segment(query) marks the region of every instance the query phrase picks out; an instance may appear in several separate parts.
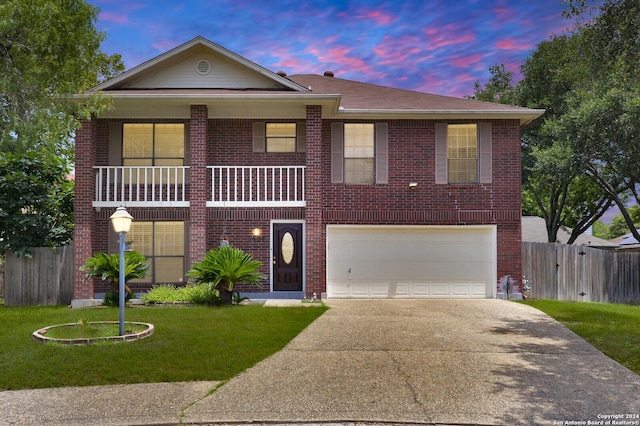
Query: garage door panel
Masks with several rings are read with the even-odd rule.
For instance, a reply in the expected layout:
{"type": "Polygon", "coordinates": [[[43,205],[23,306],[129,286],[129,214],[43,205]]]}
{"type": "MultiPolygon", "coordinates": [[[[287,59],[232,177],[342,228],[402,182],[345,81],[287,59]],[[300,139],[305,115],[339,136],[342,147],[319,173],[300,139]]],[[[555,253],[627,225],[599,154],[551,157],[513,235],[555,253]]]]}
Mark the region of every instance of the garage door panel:
{"type": "Polygon", "coordinates": [[[329,297],[356,297],[361,298],[396,297],[492,297],[495,284],[495,229],[491,227],[373,227],[355,227],[329,226],[327,232],[327,292],[329,297]]]}

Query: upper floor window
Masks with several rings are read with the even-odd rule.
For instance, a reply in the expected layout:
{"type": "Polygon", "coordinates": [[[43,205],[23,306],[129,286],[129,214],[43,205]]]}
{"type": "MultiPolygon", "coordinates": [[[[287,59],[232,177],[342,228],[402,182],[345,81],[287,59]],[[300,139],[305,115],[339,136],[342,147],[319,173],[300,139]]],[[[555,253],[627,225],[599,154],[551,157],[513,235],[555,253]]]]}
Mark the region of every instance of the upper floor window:
{"type": "Polygon", "coordinates": [[[448,183],[473,183],[477,182],[477,175],[478,169],[477,165],[478,141],[476,124],[454,124],[448,125],[447,136],[448,183]]]}
{"type": "Polygon", "coordinates": [[[331,183],[338,183],[368,185],[388,183],[388,124],[383,122],[379,123],[348,123],[334,122],[331,126],[331,183]]]}
{"type": "Polygon", "coordinates": [[[266,152],[296,152],[296,123],[266,123],[266,152]]]}
{"type": "Polygon", "coordinates": [[[180,166],[184,165],[185,132],[183,123],[124,123],[123,128],[123,166],[180,166]]]}
{"type": "Polygon", "coordinates": [[[457,124],[435,123],[435,180],[436,184],[457,184],[492,183],[493,177],[492,132],[492,122],[481,121],[477,123],[457,124]]]}
{"type": "Polygon", "coordinates": [[[306,152],[306,126],[304,122],[273,122],[269,123],[261,122],[253,122],[253,152],[285,153],[290,152],[306,152]]]}
{"type": "Polygon", "coordinates": [[[370,123],[345,123],[344,128],[344,183],[351,184],[373,184],[374,180],[374,125],[370,123]]]}

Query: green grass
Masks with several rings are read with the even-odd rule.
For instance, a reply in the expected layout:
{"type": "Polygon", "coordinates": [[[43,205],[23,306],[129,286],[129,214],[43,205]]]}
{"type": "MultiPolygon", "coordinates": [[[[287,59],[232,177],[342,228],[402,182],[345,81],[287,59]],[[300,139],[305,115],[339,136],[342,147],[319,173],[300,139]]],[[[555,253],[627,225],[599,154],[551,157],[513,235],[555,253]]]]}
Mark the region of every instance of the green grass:
{"type": "Polygon", "coordinates": [[[573,302],[564,302],[552,300],[529,300],[524,303],[544,312],[560,322],[605,354],[640,375],[640,306],[616,304],[573,302]]]}
{"type": "Polygon", "coordinates": [[[118,321],[118,308],[71,309],[64,307],[0,307],[0,390],[10,390],[73,386],[206,380],[211,381],[227,380],[281,349],[294,337],[328,308],[321,306],[307,307],[268,308],[261,305],[247,305],[215,308],[207,307],[139,307],[126,309],[125,320],[152,323],[156,327],[153,335],[140,341],[121,343],[102,343],[83,346],[75,346],[36,342],[31,338],[32,332],[47,326],[84,321],[118,321]]]}

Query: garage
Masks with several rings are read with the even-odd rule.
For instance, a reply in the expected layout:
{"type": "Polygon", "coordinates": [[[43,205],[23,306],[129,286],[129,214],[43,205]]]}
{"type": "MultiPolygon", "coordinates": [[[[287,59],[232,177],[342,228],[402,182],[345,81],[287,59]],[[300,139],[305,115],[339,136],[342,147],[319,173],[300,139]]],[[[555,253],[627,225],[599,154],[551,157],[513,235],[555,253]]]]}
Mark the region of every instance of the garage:
{"type": "Polygon", "coordinates": [[[491,225],[477,226],[408,226],[328,225],[327,230],[327,297],[333,298],[495,298],[496,280],[496,227],[491,225]]]}

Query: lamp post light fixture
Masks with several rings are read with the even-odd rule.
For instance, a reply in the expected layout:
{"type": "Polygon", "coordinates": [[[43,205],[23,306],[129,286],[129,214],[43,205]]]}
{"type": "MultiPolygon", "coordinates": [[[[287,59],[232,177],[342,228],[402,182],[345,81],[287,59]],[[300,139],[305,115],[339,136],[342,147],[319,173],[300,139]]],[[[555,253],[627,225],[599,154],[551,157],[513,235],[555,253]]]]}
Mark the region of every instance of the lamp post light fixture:
{"type": "Polygon", "coordinates": [[[125,207],[121,206],[110,216],[110,218],[114,231],[119,234],[119,334],[120,336],[124,335],[124,324],[125,290],[125,236],[129,231],[133,218],[127,211],[125,207]]]}

